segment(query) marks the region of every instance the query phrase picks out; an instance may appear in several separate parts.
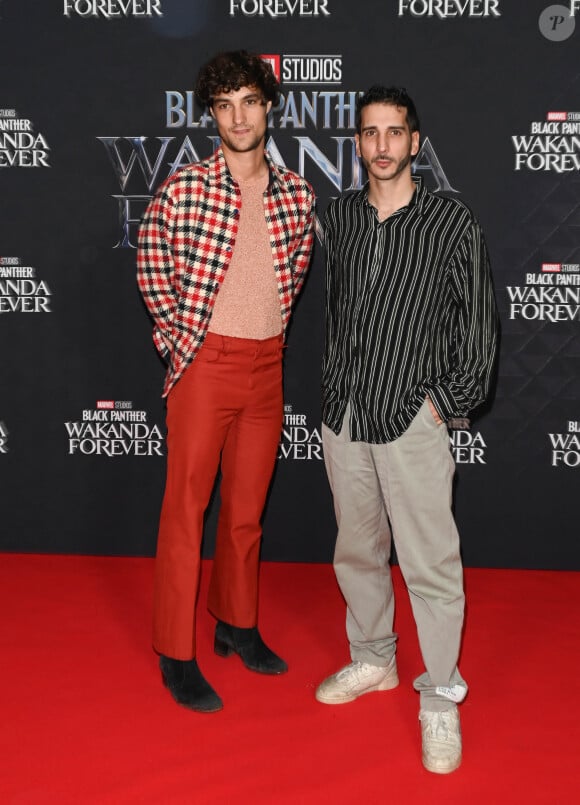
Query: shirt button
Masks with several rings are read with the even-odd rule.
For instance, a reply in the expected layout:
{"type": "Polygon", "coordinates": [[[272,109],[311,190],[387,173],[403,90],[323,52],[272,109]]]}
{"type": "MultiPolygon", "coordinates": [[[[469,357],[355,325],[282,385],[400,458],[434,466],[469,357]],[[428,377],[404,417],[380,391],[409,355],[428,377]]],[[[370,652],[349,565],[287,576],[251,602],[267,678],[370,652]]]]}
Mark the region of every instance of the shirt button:
{"type": "Polygon", "coordinates": [[[236,208],[233,212],[233,216],[236,218],[240,217],[239,216],[239,210],[236,208]]]}

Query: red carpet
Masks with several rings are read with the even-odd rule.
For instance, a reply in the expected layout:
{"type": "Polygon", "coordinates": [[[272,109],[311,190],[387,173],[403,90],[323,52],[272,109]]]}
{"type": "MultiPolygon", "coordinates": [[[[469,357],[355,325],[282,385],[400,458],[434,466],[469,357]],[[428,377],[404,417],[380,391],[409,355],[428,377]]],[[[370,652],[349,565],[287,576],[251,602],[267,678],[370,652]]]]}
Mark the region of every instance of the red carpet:
{"type": "Polygon", "coordinates": [[[111,803],[115,805],[173,803],[283,805],[331,805],[441,803],[573,803],[579,797],[580,695],[575,675],[580,664],[580,573],[468,569],[466,576],[469,607],[461,668],[471,691],[461,710],[464,739],[464,763],[450,776],[432,775],[421,768],[418,699],[410,683],[422,669],[408,601],[396,569],[400,688],[333,708],[315,702],[312,691],[322,678],[348,661],[343,607],[331,566],[263,564],[261,590],[261,629],[266,640],[289,661],[290,673],[274,679],[247,672],[237,657],[218,659],[211,650],[213,620],[204,611],[208,563],[204,567],[199,626],[199,665],[225,701],[223,712],[200,716],[177,706],[162,685],[150,641],[152,559],[3,555],[0,559],[0,599],[2,615],[2,706],[0,714],[0,802],[7,805],[111,803]]]}

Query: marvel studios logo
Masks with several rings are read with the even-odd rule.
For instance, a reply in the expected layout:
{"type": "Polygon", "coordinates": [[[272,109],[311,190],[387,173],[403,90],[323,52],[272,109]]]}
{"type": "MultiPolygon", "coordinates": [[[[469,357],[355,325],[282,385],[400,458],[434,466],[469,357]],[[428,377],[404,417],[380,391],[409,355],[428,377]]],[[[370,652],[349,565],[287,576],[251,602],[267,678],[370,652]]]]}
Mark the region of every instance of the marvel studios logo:
{"type": "Polygon", "coordinates": [[[290,85],[312,85],[316,84],[337,85],[342,81],[342,55],[314,54],[310,55],[298,54],[262,54],[262,59],[270,64],[276,77],[279,82],[290,85]]]}
{"type": "Polygon", "coordinates": [[[104,400],[100,400],[96,402],[96,410],[131,410],[133,407],[133,401],[122,401],[104,400]]]}
{"type": "Polygon", "coordinates": [[[580,112],[551,111],[546,113],[546,120],[552,122],[561,122],[576,121],[580,121],[580,112]]]}
{"type": "Polygon", "coordinates": [[[551,263],[542,263],[541,270],[545,273],[580,273],[580,264],[551,263]]]}

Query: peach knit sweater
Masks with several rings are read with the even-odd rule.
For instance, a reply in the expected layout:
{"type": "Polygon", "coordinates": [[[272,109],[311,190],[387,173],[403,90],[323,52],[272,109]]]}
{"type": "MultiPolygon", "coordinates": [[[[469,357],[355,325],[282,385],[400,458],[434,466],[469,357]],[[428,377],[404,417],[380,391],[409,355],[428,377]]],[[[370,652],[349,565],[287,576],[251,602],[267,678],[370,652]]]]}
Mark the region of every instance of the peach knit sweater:
{"type": "Polygon", "coordinates": [[[239,226],[232,258],[217,296],[209,325],[209,331],[226,336],[257,339],[266,339],[279,334],[282,330],[281,306],[273,264],[273,259],[265,217],[263,195],[269,179],[268,174],[259,180],[245,181],[237,180],[242,198],[239,226]]]}

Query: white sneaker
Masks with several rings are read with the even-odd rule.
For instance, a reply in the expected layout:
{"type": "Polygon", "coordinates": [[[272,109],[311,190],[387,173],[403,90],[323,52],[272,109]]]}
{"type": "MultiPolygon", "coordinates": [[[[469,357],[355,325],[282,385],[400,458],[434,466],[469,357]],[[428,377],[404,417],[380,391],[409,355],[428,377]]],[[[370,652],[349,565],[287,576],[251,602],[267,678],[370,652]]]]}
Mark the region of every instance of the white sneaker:
{"type": "Polygon", "coordinates": [[[395,658],[394,656],[388,666],[383,667],[357,661],[351,663],[323,681],[316,690],[315,696],[318,701],[327,704],[338,704],[350,702],[362,695],[370,692],[391,690],[399,684],[395,658]]]}
{"type": "Polygon", "coordinates": [[[441,774],[449,773],[457,769],[461,763],[462,755],[462,742],[459,715],[456,707],[452,709],[440,712],[421,710],[419,716],[422,732],[422,759],[424,767],[429,771],[441,774]]]}

